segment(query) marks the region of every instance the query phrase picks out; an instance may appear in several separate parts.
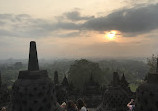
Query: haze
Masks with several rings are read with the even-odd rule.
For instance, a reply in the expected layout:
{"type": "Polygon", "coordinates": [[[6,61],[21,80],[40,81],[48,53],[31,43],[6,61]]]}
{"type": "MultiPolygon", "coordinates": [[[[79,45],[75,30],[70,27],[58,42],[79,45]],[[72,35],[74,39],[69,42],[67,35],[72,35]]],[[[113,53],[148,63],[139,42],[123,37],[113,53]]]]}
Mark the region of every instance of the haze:
{"type": "Polygon", "coordinates": [[[158,43],[157,45],[158,37],[158,4],[157,0],[114,0],[92,0],[88,1],[82,0],[65,0],[67,1],[59,0],[2,0],[0,2],[0,59],[5,59],[12,58],[21,59],[28,58],[29,42],[32,41],[36,41],[38,50],[39,58],[51,59],[56,58],[84,58],[93,57],[97,58],[116,57],[147,57],[153,54],[158,54],[158,43]],[[116,32],[115,39],[111,40],[107,39],[105,35],[113,30],[117,31],[116,32]]]}

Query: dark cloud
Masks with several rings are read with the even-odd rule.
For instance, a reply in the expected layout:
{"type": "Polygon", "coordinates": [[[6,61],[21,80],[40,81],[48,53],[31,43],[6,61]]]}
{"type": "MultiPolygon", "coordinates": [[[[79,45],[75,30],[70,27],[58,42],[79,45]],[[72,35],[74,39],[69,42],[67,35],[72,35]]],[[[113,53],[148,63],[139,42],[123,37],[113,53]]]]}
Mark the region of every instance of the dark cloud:
{"type": "Polygon", "coordinates": [[[51,28],[52,26],[52,29],[56,30],[59,29],[74,30],[79,30],[81,28],[80,24],[77,24],[69,22],[60,22],[52,24],[51,28]]]}
{"type": "Polygon", "coordinates": [[[79,12],[77,11],[70,12],[63,14],[67,17],[65,18],[70,20],[72,21],[68,21],[63,17],[62,19],[64,20],[60,20],[56,22],[52,22],[51,20],[47,20],[34,18],[29,15],[25,14],[16,15],[12,14],[0,14],[0,25],[1,23],[0,32],[0,37],[8,36],[19,37],[37,37],[56,36],[62,37],[75,36],[79,35],[81,37],[80,32],[92,30],[100,32],[103,31],[114,30],[118,30],[122,32],[128,36],[131,36],[139,34],[148,32],[155,29],[158,29],[158,4],[153,4],[151,5],[137,6],[130,8],[131,9],[127,8],[117,10],[106,16],[95,18],[92,16],[81,16],[79,12]],[[67,34],[61,32],[61,30],[70,30],[75,32],[67,34]],[[77,22],[75,21],[85,20],[85,22],[77,22]],[[60,34],[58,34],[54,31],[57,31],[60,30],[60,34]]]}
{"type": "Polygon", "coordinates": [[[151,5],[138,7],[134,7],[130,9],[124,9],[118,10],[108,15],[108,16],[96,18],[90,20],[83,24],[83,27],[87,30],[105,31],[108,30],[118,30],[122,32],[129,33],[142,33],[150,31],[158,28],[158,4],[154,4],[156,5],[151,5]]]}
{"type": "Polygon", "coordinates": [[[70,12],[63,14],[65,15],[67,19],[74,21],[88,20],[94,18],[94,16],[81,16],[80,12],[78,11],[74,11],[70,12]]]}
{"type": "MultiPolygon", "coordinates": [[[[140,4],[130,8],[125,8],[117,10],[116,10],[108,15],[96,18],[90,17],[89,19],[87,18],[86,22],[82,24],[78,24],[71,23],[75,25],[76,29],[83,30],[87,30],[101,31],[118,30],[122,32],[123,32],[124,36],[134,36],[139,34],[146,33],[153,30],[158,29],[158,4],[152,4],[148,5],[146,4],[140,5],[140,4]],[[78,25],[78,27],[76,26],[78,25]]],[[[82,17],[80,17],[80,13],[77,11],[73,11],[75,12],[70,12],[66,14],[66,17],[71,19],[72,20],[82,20],[82,17]]],[[[68,29],[68,27],[63,27],[63,29],[68,29]]]]}
{"type": "Polygon", "coordinates": [[[123,0],[123,2],[124,2],[131,5],[140,4],[147,3],[151,3],[149,4],[153,3],[157,3],[157,0],[123,0]]]}
{"type": "Polygon", "coordinates": [[[32,17],[26,14],[15,15],[11,14],[0,14],[0,22],[1,26],[0,31],[0,37],[6,37],[4,36],[13,37],[43,37],[52,35],[52,32],[58,30],[79,30],[80,28],[80,26],[81,25],[70,22],[56,22],[52,23],[52,21],[48,20],[32,18],[32,17]]]}

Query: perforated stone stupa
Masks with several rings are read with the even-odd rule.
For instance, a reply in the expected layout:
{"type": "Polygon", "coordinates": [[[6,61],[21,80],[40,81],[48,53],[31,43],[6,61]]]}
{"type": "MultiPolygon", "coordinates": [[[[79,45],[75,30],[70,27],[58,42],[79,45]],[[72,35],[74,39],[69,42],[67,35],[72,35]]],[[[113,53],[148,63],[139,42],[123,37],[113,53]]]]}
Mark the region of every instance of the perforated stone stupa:
{"type": "Polygon", "coordinates": [[[101,105],[97,108],[97,111],[127,111],[127,104],[129,100],[129,96],[127,92],[121,87],[118,73],[116,72],[114,72],[113,75],[113,81],[112,81],[110,86],[107,89],[104,94],[103,101],[101,105]]]}
{"type": "Polygon", "coordinates": [[[11,111],[60,111],[59,107],[57,105],[56,99],[54,95],[54,88],[53,83],[50,78],[49,78],[46,70],[39,70],[38,58],[37,56],[36,43],[33,41],[31,41],[30,44],[29,61],[28,66],[28,70],[24,71],[20,71],[19,74],[18,78],[15,82],[12,89],[12,100],[11,111]]]}
{"type": "Polygon", "coordinates": [[[157,62],[157,66],[156,73],[148,73],[147,81],[143,84],[138,87],[136,93],[136,111],[158,111],[158,59],[157,62]]]}
{"type": "Polygon", "coordinates": [[[84,86],[83,96],[86,103],[87,107],[94,108],[96,108],[102,101],[102,95],[101,88],[98,82],[95,81],[93,75],[91,74],[89,81],[86,82],[84,86]]]}

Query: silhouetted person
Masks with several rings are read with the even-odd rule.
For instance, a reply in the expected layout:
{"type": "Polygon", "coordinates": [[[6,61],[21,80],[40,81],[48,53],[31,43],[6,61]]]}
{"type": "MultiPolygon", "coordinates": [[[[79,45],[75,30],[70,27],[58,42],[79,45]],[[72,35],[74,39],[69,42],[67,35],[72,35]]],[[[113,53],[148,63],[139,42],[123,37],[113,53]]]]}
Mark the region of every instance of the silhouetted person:
{"type": "Polygon", "coordinates": [[[135,107],[135,104],[134,99],[130,99],[132,100],[127,104],[127,106],[129,109],[129,111],[134,111],[135,107]]]}
{"type": "Polygon", "coordinates": [[[66,103],[64,102],[59,106],[65,111],[66,111],[66,103]]]}
{"type": "Polygon", "coordinates": [[[73,101],[69,100],[66,105],[66,107],[67,111],[77,111],[77,108],[73,101]]]}
{"type": "Polygon", "coordinates": [[[1,111],[6,111],[6,107],[2,107],[1,111]]]}
{"type": "Polygon", "coordinates": [[[86,106],[83,100],[82,99],[78,99],[77,102],[78,111],[87,111],[86,106]]]}

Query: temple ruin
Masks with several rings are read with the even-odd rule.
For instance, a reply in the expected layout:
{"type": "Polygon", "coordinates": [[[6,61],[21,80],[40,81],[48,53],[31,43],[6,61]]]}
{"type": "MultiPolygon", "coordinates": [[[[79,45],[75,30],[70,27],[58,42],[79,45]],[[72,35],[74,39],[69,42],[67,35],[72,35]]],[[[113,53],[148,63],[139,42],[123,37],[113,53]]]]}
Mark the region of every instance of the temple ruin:
{"type": "Polygon", "coordinates": [[[84,89],[83,93],[83,97],[87,106],[87,107],[91,108],[95,108],[101,103],[102,99],[102,92],[101,87],[98,82],[94,81],[93,75],[91,74],[89,81],[86,82],[84,86],[85,86],[84,89]]]}
{"type": "Polygon", "coordinates": [[[136,109],[134,110],[139,111],[158,111],[158,58],[157,61],[157,65],[156,72],[154,73],[148,73],[147,80],[148,81],[146,81],[137,88],[136,95],[136,109]]]}
{"type": "Polygon", "coordinates": [[[104,95],[102,104],[97,108],[97,111],[127,111],[127,104],[130,100],[128,92],[125,90],[124,89],[121,85],[121,80],[120,82],[119,76],[117,72],[114,72],[113,75],[113,79],[111,83],[105,92],[104,95]]]}
{"type": "Polygon", "coordinates": [[[37,56],[36,43],[33,41],[31,41],[30,44],[29,61],[28,66],[28,70],[24,71],[20,71],[19,74],[18,78],[15,82],[12,88],[12,96],[11,111],[58,111],[62,110],[58,107],[56,100],[56,98],[54,94],[55,92],[53,83],[51,79],[49,78],[46,70],[39,70],[38,58],[37,56]]]}
{"type": "MultiPolygon", "coordinates": [[[[55,85],[55,89],[57,100],[58,103],[61,104],[64,102],[65,102],[69,99],[68,98],[69,84],[67,79],[66,76],[65,76],[62,82],[60,83],[62,84],[59,83],[55,85]]],[[[58,73],[57,73],[54,75],[54,79],[56,77],[58,73]]]]}
{"type": "MultiPolygon", "coordinates": [[[[65,101],[72,100],[76,101],[80,97],[84,99],[86,103],[89,108],[94,108],[98,107],[96,111],[127,111],[127,103],[130,101],[131,97],[135,98],[134,93],[130,90],[129,85],[126,79],[124,73],[121,78],[121,80],[118,73],[116,72],[113,73],[113,79],[105,91],[103,97],[102,96],[101,88],[98,82],[95,81],[91,73],[90,80],[86,82],[84,86],[83,91],[79,91],[70,81],[70,84],[65,74],[62,82],[60,83],[58,79],[58,73],[59,72],[55,71],[54,76],[54,82],[49,78],[46,70],[40,70],[38,62],[38,58],[37,53],[36,44],[33,40],[30,43],[29,57],[28,66],[28,70],[19,72],[19,75],[12,88],[11,100],[11,104],[9,104],[10,100],[9,91],[2,84],[1,75],[1,71],[0,74],[0,107],[9,105],[8,111],[62,111],[58,103],[67,102],[65,101]]],[[[148,73],[147,80],[142,83],[137,89],[136,94],[136,106],[135,111],[158,111],[158,59],[157,61],[157,68],[155,73],[148,73]]]]}

